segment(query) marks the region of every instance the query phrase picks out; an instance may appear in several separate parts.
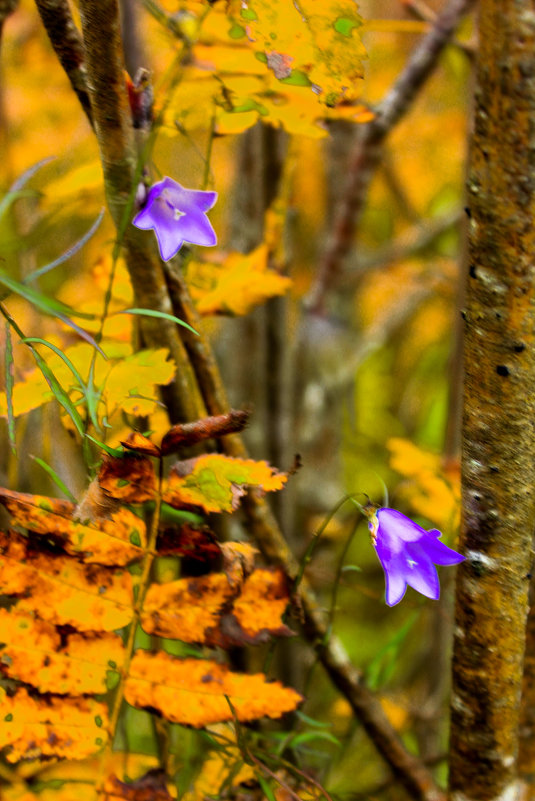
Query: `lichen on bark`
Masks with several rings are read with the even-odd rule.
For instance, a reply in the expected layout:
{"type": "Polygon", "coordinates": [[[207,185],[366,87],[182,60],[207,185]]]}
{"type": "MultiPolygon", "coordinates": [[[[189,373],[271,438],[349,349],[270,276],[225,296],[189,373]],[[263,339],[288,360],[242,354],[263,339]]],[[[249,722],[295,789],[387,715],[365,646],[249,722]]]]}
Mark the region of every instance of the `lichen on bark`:
{"type": "Polygon", "coordinates": [[[532,3],[525,0],[486,0],[479,11],[480,49],[476,73],[474,120],[468,187],[469,251],[465,321],[465,383],[463,427],[461,548],[468,557],[458,570],[456,600],[456,634],[454,642],[450,782],[452,799],[496,799],[514,793],[517,780],[518,728],[535,502],[533,471],[535,452],[534,407],[535,365],[535,225],[535,15],[532,3]]]}

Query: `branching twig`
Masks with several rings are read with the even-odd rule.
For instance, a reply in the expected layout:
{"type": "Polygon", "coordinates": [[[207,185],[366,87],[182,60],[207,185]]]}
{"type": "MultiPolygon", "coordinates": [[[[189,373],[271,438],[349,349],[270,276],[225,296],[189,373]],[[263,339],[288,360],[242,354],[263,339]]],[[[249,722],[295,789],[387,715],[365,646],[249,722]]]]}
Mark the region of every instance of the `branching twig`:
{"type": "Polygon", "coordinates": [[[86,80],[86,70],[84,60],[84,50],[81,36],[73,20],[67,0],[35,0],[37,8],[55,52],[68,77],[70,82],[91,125],[93,125],[91,106],[86,80]]]}
{"type": "Polygon", "coordinates": [[[317,278],[304,303],[309,312],[318,314],[323,311],[326,295],[338,280],[343,262],[353,244],[354,234],[360,218],[371,179],[379,162],[382,144],[388,134],[410,107],[419,90],[432,73],[444,48],[449,41],[462,16],[467,13],[475,0],[451,0],[437,17],[431,30],[424,36],[412,55],[406,67],[377,108],[375,119],[362,125],[348,168],[348,181],[334,221],[332,234],[319,267],[317,278]]]}

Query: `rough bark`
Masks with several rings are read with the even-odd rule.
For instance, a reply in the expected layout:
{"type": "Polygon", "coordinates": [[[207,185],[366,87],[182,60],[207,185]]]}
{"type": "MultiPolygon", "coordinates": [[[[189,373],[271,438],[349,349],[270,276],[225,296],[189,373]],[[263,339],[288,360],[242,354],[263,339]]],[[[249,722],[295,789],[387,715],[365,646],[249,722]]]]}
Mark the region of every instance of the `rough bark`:
{"type": "MultiPolygon", "coordinates": [[[[99,0],[98,4],[90,0],[81,0],[80,7],[87,73],[87,83],[91,102],[93,122],[101,154],[107,201],[125,251],[125,256],[137,305],[171,314],[173,310],[161,263],[156,254],[153,242],[148,238],[147,233],[132,226],[129,218],[125,218],[132,198],[136,159],[132,122],[124,80],[124,67],[117,0],[99,0]]],[[[193,371],[175,324],[161,319],[146,317],[139,320],[144,344],[148,347],[167,347],[178,368],[174,384],[164,394],[172,422],[196,419],[204,415],[204,406],[199,395],[193,371]]]]}
{"type": "Polygon", "coordinates": [[[87,89],[83,42],[80,34],[72,18],[67,0],[36,0],[36,5],[52,45],[90,123],[92,123],[91,105],[87,89]]]}
{"type": "Polygon", "coordinates": [[[535,385],[534,319],[535,303],[534,221],[535,201],[535,12],[532,0],[487,0],[480,8],[480,45],[475,88],[475,120],[468,185],[469,205],[469,264],[465,317],[465,379],[462,476],[463,489],[462,548],[468,558],[458,570],[453,677],[450,782],[453,799],[507,799],[516,797],[519,712],[535,502],[533,475],[535,450],[533,389],[535,385]]]}

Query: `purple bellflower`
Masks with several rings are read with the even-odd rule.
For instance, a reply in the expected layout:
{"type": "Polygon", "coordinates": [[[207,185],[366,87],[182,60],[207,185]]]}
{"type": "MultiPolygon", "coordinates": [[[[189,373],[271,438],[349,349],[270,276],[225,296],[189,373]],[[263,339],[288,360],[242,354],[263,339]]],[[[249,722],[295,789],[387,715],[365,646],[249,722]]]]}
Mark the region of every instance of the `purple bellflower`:
{"type": "Polygon", "coordinates": [[[396,510],[385,508],[374,510],[370,506],[364,509],[369,519],[369,527],[374,547],[385,574],[386,584],[386,602],[389,607],[400,602],[404,596],[408,585],[429,599],[438,600],[440,593],[439,581],[435,565],[453,565],[461,562],[466,558],[438,540],[442,533],[435,529],[427,531],[396,510]]]}
{"type": "Polygon", "coordinates": [[[214,206],[218,194],[214,192],[186,189],[168,176],[150,187],[147,199],[143,207],[133,219],[133,224],[140,229],[154,229],[162,259],[167,262],[178,252],[184,242],[206,246],[213,246],[218,242],[215,232],[205,213],[214,206]]]}

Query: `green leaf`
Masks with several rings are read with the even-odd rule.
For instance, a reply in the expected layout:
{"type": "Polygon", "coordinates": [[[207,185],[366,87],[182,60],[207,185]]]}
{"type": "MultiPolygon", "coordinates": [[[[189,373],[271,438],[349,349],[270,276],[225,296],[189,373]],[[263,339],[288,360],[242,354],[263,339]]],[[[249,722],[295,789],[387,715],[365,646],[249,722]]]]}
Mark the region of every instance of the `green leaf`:
{"type": "Polygon", "coordinates": [[[5,348],[5,381],[7,409],[7,420],[9,441],[13,452],[16,452],[15,431],[15,422],[13,408],[13,387],[14,383],[13,366],[14,365],[12,343],[9,323],[6,319],[5,328],[6,343],[5,348]]]}
{"type": "Polygon", "coordinates": [[[137,308],[132,308],[115,313],[117,314],[134,314],[159,318],[171,321],[186,328],[196,335],[199,335],[197,331],[184,321],[170,314],[156,310],[137,308]]]}
{"type": "Polygon", "coordinates": [[[270,801],[276,801],[276,798],[272,789],[268,782],[261,776],[257,773],[257,779],[260,786],[266,798],[270,801]]]}
{"type": "Polygon", "coordinates": [[[34,305],[44,313],[59,319],[78,333],[84,339],[99,351],[103,356],[105,355],[92,336],[77,325],[66,315],[69,314],[87,319],[94,319],[94,315],[85,313],[77,312],[64,304],[52,299],[46,297],[39,292],[11,278],[4,273],[0,271],[0,284],[2,284],[11,291],[22,297],[34,305]]]}
{"type": "Polygon", "coordinates": [[[84,434],[84,429],[83,422],[75,406],[72,402],[67,394],[63,389],[45,361],[33,346],[29,345],[38,366],[58,403],[63,407],[72,420],[77,430],[82,437],[84,434]]]}
{"type": "Polygon", "coordinates": [[[62,359],[72,372],[84,397],[90,418],[96,430],[99,431],[100,429],[96,412],[95,400],[99,398],[100,394],[93,391],[92,387],[87,386],[82,377],[72,362],[61,349],[46,340],[36,337],[30,337],[20,340],[24,343],[36,343],[41,344],[51,349],[62,359]]]}

